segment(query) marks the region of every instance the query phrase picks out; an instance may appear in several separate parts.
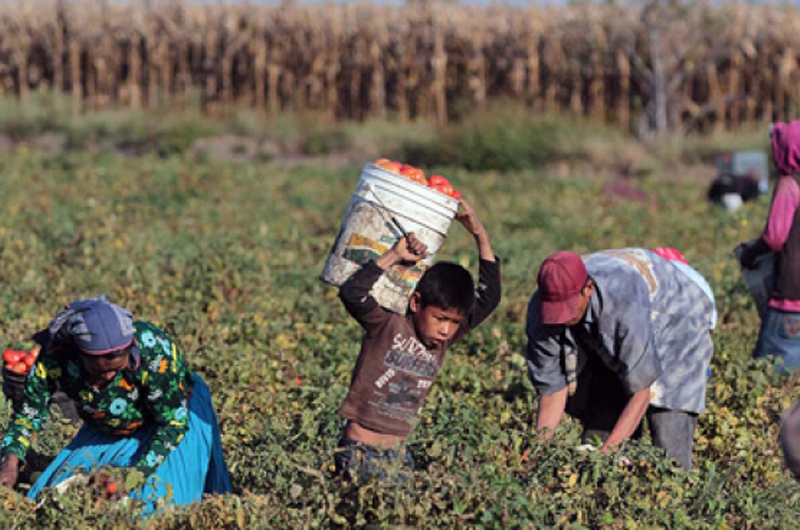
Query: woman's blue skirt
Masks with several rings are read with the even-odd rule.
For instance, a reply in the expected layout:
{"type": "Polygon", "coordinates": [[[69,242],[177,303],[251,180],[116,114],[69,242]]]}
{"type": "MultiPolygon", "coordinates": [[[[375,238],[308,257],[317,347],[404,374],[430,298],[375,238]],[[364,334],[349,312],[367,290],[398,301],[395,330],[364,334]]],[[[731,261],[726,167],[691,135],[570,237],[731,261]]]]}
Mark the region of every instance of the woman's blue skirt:
{"type": "MultiPolygon", "coordinates": [[[[219,428],[208,388],[199,375],[194,374],[194,389],[189,402],[189,428],[184,438],[150,477],[142,487],[130,493],[130,497],[142,500],[145,504],[144,514],[148,515],[154,512],[158,500],[168,498],[168,484],[171,490],[170,503],[178,505],[190,504],[201,500],[204,493],[230,494],[231,487],[222,449],[219,428]]],[[[52,487],[67,479],[77,472],[91,473],[104,466],[117,467],[132,467],[141,457],[155,431],[155,425],[145,427],[126,437],[113,436],[100,432],[85,423],[76,436],[45,470],[29,491],[28,497],[34,499],[45,487],[52,487]]]]}

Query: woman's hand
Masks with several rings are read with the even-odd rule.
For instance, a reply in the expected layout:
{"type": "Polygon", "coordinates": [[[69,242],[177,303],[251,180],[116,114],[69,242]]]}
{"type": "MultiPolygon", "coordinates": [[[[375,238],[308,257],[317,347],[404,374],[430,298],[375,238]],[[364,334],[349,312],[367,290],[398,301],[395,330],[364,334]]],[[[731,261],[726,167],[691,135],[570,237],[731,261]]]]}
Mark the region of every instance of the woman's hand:
{"type": "Polygon", "coordinates": [[[19,458],[13,454],[7,454],[0,461],[0,485],[5,486],[9,488],[13,488],[18,479],[19,458]]]}
{"type": "Polygon", "coordinates": [[[2,372],[2,390],[4,395],[13,403],[18,403],[23,397],[27,374],[20,374],[13,372],[4,365],[2,372]]]}
{"type": "Polygon", "coordinates": [[[772,250],[763,238],[758,238],[754,244],[744,246],[739,258],[740,263],[743,268],[751,270],[757,268],[757,259],[761,256],[771,251],[772,250]]]}

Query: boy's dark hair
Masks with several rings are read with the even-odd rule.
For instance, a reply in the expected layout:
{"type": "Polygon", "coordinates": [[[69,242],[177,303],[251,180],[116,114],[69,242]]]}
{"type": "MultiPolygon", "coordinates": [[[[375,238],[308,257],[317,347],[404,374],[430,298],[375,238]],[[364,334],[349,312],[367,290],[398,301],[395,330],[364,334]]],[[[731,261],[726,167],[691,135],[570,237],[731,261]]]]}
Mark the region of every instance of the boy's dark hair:
{"type": "Polygon", "coordinates": [[[420,295],[420,301],[423,308],[429,305],[433,305],[446,309],[455,309],[465,314],[469,314],[473,306],[475,296],[473,279],[470,273],[463,267],[455,263],[441,260],[426,271],[417,285],[416,290],[420,295]]]}

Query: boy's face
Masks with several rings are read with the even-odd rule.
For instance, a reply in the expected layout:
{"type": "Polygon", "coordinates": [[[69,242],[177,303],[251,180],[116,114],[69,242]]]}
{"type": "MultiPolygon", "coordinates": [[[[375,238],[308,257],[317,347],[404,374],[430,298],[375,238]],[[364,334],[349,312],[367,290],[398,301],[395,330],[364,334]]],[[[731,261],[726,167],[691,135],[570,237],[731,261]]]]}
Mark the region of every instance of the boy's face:
{"type": "Polygon", "coordinates": [[[428,305],[423,308],[418,293],[414,293],[411,298],[409,307],[412,313],[412,318],[416,332],[419,338],[428,349],[436,349],[453,337],[465,320],[465,315],[457,309],[446,309],[433,305],[428,305]]]}

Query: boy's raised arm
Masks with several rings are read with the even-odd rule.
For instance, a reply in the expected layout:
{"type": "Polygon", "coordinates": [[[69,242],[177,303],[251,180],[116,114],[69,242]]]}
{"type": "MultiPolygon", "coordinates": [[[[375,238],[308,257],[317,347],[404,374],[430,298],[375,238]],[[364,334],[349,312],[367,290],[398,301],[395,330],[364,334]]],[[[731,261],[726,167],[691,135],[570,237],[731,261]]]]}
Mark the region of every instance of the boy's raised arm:
{"type": "Polygon", "coordinates": [[[475,304],[468,323],[470,328],[474,328],[487,318],[500,302],[501,296],[501,287],[499,261],[492,250],[488,233],[469,202],[462,198],[460,202],[463,210],[455,217],[474,237],[477,245],[480,259],[478,285],[476,291],[476,297],[475,304]]]}
{"type": "Polygon", "coordinates": [[[357,271],[340,287],[339,296],[348,312],[363,326],[368,327],[364,317],[380,307],[378,303],[370,293],[371,288],[384,272],[387,269],[397,264],[406,262],[415,263],[425,257],[427,249],[426,245],[419,241],[411,232],[407,242],[405,237],[401,237],[392,248],[376,259],[366,263],[357,271]]]}
{"type": "Polygon", "coordinates": [[[491,247],[488,234],[483,224],[478,217],[472,205],[466,199],[462,198],[460,202],[462,208],[460,212],[456,215],[456,219],[466,228],[469,233],[473,235],[478,246],[480,260],[495,262],[496,258],[491,247]]]}
{"type": "Polygon", "coordinates": [[[383,274],[384,270],[377,266],[374,259],[366,263],[351,276],[340,287],[339,296],[343,303],[345,308],[354,318],[360,322],[362,317],[370,313],[379,306],[376,300],[371,296],[370,292],[371,288],[381,275],[383,274]]]}

